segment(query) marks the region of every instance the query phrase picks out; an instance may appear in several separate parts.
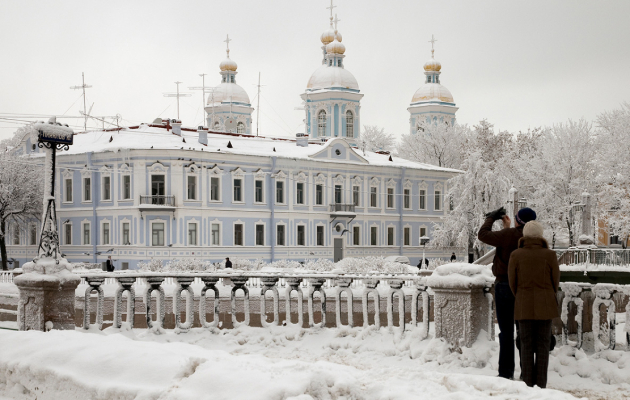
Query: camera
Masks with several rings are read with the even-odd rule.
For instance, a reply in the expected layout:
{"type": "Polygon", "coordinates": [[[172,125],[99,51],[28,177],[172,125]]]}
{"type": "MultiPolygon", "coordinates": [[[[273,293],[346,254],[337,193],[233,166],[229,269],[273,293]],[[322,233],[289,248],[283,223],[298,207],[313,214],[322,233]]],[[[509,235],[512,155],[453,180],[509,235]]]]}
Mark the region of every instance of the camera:
{"type": "Polygon", "coordinates": [[[507,214],[507,213],[504,207],[502,207],[500,208],[495,210],[487,213],[485,215],[486,218],[491,218],[494,220],[498,220],[500,219],[507,214]]]}

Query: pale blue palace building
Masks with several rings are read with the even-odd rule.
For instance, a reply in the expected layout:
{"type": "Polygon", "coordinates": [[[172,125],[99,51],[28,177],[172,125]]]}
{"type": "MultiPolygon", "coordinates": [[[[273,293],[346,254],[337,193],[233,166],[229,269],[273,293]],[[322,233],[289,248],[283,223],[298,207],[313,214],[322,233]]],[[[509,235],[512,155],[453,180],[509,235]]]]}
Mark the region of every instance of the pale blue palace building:
{"type": "MultiPolygon", "coordinates": [[[[57,158],[57,204],[62,251],[71,262],[102,262],[111,254],[118,269],[136,269],[139,263],[154,259],[168,260],[194,258],[218,262],[227,257],[271,261],[285,259],[304,261],[308,259],[404,255],[416,265],[424,253],[419,238],[432,235],[434,224],[439,223],[449,203],[445,196],[448,180],[460,171],[410,161],[382,152],[373,153],[360,150],[360,103],[363,95],[355,78],[345,67],[342,37],[331,17],[330,26],[321,36],[323,59],[301,95],[304,102],[306,133],[298,133],[295,139],[260,137],[252,135],[252,109],[249,96],[236,82],[237,64],[229,57],[220,64],[221,83],[208,95],[206,106],[207,127],[186,128],[177,120],[157,120],[150,124],[93,132],[77,133],[69,151],[59,152],[57,158]]],[[[416,132],[420,121],[454,121],[457,108],[450,93],[439,81],[441,66],[433,57],[425,65],[424,83],[415,93],[409,106],[411,131],[416,132]]],[[[9,229],[8,251],[17,266],[36,256],[37,225],[25,226],[14,225],[9,229]]],[[[463,257],[463,251],[455,249],[437,250],[426,248],[426,258],[448,258],[453,250],[463,257]]],[[[24,137],[20,151],[36,157],[41,156],[31,137],[24,137]]]]}

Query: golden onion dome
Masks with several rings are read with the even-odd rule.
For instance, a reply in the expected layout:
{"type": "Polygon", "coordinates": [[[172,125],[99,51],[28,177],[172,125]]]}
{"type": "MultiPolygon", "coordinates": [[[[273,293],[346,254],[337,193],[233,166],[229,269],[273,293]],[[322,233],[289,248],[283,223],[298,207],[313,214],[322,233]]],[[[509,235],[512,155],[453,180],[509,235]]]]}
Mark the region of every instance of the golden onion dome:
{"type": "Polygon", "coordinates": [[[329,29],[322,33],[320,40],[325,45],[327,45],[335,40],[336,35],[334,30],[331,26],[329,29]]]}
{"type": "Polygon", "coordinates": [[[326,48],[326,52],[330,54],[344,54],[346,49],[344,44],[340,42],[335,40],[327,45],[326,48]]]}
{"type": "Polygon", "coordinates": [[[237,63],[229,58],[227,58],[220,63],[220,70],[223,71],[236,71],[237,69],[237,63]]]}
{"type": "Polygon", "coordinates": [[[431,71],[435,72],[439,72],[441,69],[441,63],[432,58],[424,64],[424,70],[428,72],[431,71]]]}

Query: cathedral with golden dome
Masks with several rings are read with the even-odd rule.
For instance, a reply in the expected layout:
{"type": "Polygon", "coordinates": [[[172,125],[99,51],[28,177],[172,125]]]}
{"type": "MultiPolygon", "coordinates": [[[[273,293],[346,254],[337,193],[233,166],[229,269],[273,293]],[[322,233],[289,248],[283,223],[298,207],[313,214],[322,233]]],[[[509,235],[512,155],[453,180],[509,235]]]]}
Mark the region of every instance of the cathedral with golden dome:
{"type": "Polygon", "coordinates": [[[431,45],[432,43],[431,59],[424,64],[425,78],[424,83],[414,94],[408,109],[410,113],[410,133],[416,133],[423,122],[445,122],[452,125],[456,119],[455,114],[458,109],[450,92],[440,81],[441,67],[441,63],[434,58],[434,50],[433,46],[436,40],[432,35],[431,45]]]}

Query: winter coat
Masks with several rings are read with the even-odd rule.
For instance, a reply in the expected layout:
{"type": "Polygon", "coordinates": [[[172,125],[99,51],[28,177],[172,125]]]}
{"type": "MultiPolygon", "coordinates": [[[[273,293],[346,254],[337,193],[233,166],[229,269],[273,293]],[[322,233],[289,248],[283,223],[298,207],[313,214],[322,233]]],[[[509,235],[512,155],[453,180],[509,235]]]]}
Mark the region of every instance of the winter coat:
{"type": "Polygon", "coordinates": [[[519,248],[512,253],[509,263],[509,281],[510,287],[515,296],[515,320],[550,320],[559,316],[557,299],[556,294],[559,286],[560,272],[556,253],[549,249],[545,239],[534,237],[524,237],[519,240],[519,248]]]}
{"type": "Polygon", "coordinates": [[[519,239],[523,236],[523,226],[512,228],[506,228],[499,231],[492,231],[492,226],[495,221],[491,218],[487,218],[478,233],[478,239],[483,243],[496,247],[496,252],[493,261],[492,270],[497,282],[508,282],[508,266],[511,253],[518,248],[519,239]]]}
{"type": "Polygon", "coordinates": [[[232,268],[232,262],[229,260],[228,259],[225,263],[225,268],[232,268]]]}
{"type": "Polygon", "coordinates": [[[108,259],[106,262],[106,268],[107,272],[113,272],[115,269],[111,260],[108,259]]]}

